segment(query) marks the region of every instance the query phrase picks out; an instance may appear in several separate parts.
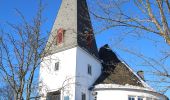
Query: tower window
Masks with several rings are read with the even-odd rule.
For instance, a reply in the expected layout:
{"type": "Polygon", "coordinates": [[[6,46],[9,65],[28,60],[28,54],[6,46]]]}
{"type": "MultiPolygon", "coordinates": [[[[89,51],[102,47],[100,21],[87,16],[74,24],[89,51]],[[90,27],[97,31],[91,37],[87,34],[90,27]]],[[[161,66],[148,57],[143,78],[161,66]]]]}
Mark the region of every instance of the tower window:
{"type": "Polygon", "coordinates": [[[62,43],[63,43],[63,37],[64,31],[61,27],[57,32],[56,41],[57,46],[58,45],[62,43]]]}
{"type": "Polygon", "coordinates": [[[90,64],[88,64],[88,74],[91,75],[92,75],[92,68],[90,64]]]}
{"type": "Polygon", "coordinates": [[[90,49],[92,46],[92,37],[93,33],[92,35],[92,29],[90,29],[87,27],[86,26],[83,30],[86,37],[87,45],[90,49]]]}
{"type": "Polygon", "coordinates": [[[86,100],[86,94],[84,93],[82,93],[82,100],[86,100]]]}
{"type": "Polygon", "coordinates": [[[87,45],[90,49],[92,46],[92,35],[91,30],[87,35],[87,45]]]}
{"type": "Polygon", "coordinates": [[[59,62],[56,62],[55,64],[54,71],[58,71],[59,69],[59,62]]]}

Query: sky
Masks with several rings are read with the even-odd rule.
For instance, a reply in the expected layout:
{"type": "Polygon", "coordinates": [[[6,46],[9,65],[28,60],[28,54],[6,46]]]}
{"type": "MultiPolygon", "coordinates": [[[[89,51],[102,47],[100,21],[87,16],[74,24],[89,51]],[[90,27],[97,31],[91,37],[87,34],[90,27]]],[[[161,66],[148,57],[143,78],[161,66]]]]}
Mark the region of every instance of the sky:
{"type": "MultiPolygon", "coordinates": [[[[98,48],[99,48],[105,44],[109,44],[114,52],[118,55],[120,59],[124,61],[129,65],[130,65],[132,69],[136,72],[139,70],[146,70],[146,78],[149,79],[157,78],[150,75],[149,75],[147,71],[150,70],[149,66],[143,66],[143,60],[142,60],[128,52],[125,51],[130,50],[146,55],[144,56],[146,56],[150,58],[154,58],[158,60],[162,56],[159,51],[165,50],[169,50],[170,48],[165,44],[163,39],[160,37],[156,35],[152,34],[147,35],[145,34],[141,36],[146,37],[147,38],[142,38],[139,36],[137,36],[126,34],[125,30],[126,31],[128,32],[132,30],[121,28],[113,28],[108,30],[107,30],[100,33],[96,33],[96,40],[98,48]]],[[[12,24],[19,23],[20,19],[15,10],[16,9],[18,9],[25,16],[28,21],[31,21],[33,16],[35,16],[38,5],[38,0],[0,0],[0,27],[6,29],[8,29],[6,23],[7,22],[14,23],[12,24]]],[[[61,3],[61,0],[42,0],[45,5],[45,9],[43,15],[43,16],[45,20],[44,24],[42,28],[42,31],[47,32],[45,31],[50,31],[57,15],[57,13],[61,3]]],[[[98,27],[98,22],[92,17],[92,21],[94,28],[96,32],[98,27]]],[[[167,60],[164,64],[168,66],[170,66],[170,60],[167,60]]],[[[148,83],[155,88],[156,88],[156,84],[148,83]]],[[[128,6],[127,10],[131,11],[132,7],[128,6]]],[[[169,91],[165,94],[170,97],[170,91],[169,91]]],[[[90,0],[89,1],[89,7],[94,6],[92,3],[90,5],[90,0]]]]}

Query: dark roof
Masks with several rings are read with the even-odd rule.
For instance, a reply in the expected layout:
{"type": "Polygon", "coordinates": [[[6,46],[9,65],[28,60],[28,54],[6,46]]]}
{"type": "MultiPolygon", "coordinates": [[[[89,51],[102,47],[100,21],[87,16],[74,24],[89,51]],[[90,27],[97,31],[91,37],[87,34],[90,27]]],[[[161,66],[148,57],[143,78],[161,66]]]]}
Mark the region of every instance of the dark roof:
{"type": "Polygon", "coordinates": [[[115,53],[111,50],[109,46],[107,44],[105,45],[104,46],[100,48],[99,52],[99,56],[102,61],[103,61],[102,63],[103,67],[102,72],[100,76],[93,85],[102,84],[115,84],[124,85],[128,84],[130,85],[144,87],[144,86],[141,81],[141,79],[140,79],[133,73],[129,67],[119,60],[115,53]]]}
{"type": "Polygon", "coordinates": [[[87,51],[91,54],[97,57],[98,59],[99,55],[98,57],[98,51],[95,38],[92,25],[91,22],[90,16],[89,13],[88,6],[86,2],[86,0],[77,0],[77,42],[78,46],[79,46],[87,51]]]}

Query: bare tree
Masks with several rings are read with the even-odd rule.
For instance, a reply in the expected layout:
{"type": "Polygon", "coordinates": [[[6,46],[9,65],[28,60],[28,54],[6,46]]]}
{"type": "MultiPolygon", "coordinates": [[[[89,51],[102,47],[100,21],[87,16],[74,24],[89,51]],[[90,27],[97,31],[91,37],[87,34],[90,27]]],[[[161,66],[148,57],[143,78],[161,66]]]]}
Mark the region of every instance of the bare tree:
{"type": "Polygon", "coordinates": [[[142,70],[144,70],[146,75],[148,76],[146,77],[153,77],[151,78],[145,78],[145,82],[146,81],[153,85],[155,89],[159,92],[164,94],[165,93],[170,90],[170,84],[169,86],[170,80],[170,76],[169,78],[170,73],[169,68],[170,70],[170,67],[165,64],[165,62],[169,60],[169,57],[168,59],[167,57],[165,61],[162,61],[165,59],[159,58],[155,59],[157,58],[149,57],[149,56],[137,51],[126,48],[121,48],[121,50],[138,58],[139,61],[140,59],[140,63],[138,63],[138,66],[142,67],[143,66],[146,68],[142,70]]]}
{"type": "Polygon", "coordinates": [[[100,9],[96,10],[98,11],[94,13],[92,11],[92,13],[95,17],[102,20],[107,23],[106,27],[104,28],[106,29],[114,27],[125,27],[143,30],[149,32],[149,33],[153,33],[163,37],[167,43],[168,44],[170,45],[170,26],[169,28],[170,5],[169,0],[110,0],[104,1],[100,0],[96,0],[98,5],[100,9]],[[132,15],[132,12],[126,10],[126,8],[124,8],[126,4],[129,4],[129,6],[133,6],[134,8],[134,12],[132,15]]]}
{"type": "Polygon", "coordinates": [[[1,83],[0,92],[0,99],[3,100],[14,100],[14,93],[12,89],[8,84],[9,83],[5,83],[5,85],[2,85],[1,83]]]}
{"type": "Polygon", "coordinates": [[[47,33],[43,33],[41,30],[41,27],[43,23],[42,14],[43,8],[44,8],[41,2],[40,1],[38,10],[36,15],[33,19],[32,21],[27,21],[20,11],[16,10],[17,13],[21,19],[21,23],[14,24],[8,23],[6,23],[10,26],[11,30],[9,33],[9,31],[7,32],[2,29],[1,28],[0,48],[0,70],[1,76],[9,85],[13,91],[14,93],[14,99],[17,100],[21,100],[25,98],[27,100],[38,98],[39,96],[34,94],[37,89],[38,91],[38,77],[34,77],[39,75],[37,70],[38,70],[43,57],[45,56],[48,51],[47,47],[46,47],[46,51],[44,51],[45,46],[46,46],[47,38],[48,38],[47,33]]]}

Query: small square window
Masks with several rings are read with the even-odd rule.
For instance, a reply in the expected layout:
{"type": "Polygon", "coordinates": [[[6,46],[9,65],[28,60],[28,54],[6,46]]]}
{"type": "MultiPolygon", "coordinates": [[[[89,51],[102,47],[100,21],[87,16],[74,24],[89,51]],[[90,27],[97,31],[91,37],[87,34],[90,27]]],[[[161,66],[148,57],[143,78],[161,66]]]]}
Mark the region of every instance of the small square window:
{"type": "Polygon", "coordinates": [[[130,96],[129,95],[128,100],[135,100],[135,97],[134,96],[130,96]]]}
{"type": "Polygon", "coordinates": [[[64,96],[64,100],[69,100],[69,96],[64,96]]]}
{"type": "Polygon", "coordinates": [[[146,100],[152,100],[152,98],[148,97],[146,97],[146,100]]]}
{"type": "Polygon", "coordinates": [[[58,71],[59,69],[59,62],[56,62],[55,65],[54,71],[58,71]]]}
{"type": "Polygon", "coordinates": [[[159,99],[153,98],[152,100],[161,100],[159,99]]]}
{"type": "Polygon", "coordinates": [[[92,69],[91,65],[88,64],[88,74],[91,75],[92,75],[92,69]]]}
{"type": "Polygon", "coordinates": [[[46,100],[60,100],[60,94],[61,96],[60,91],[57,91],[53,92],[47,93],[47,97],[46,100]]]}
{"type": "Polygon", "coordinates": [[[143,97],[140,97],[139,95],[138,100],[143,100],[143,97]]]}

